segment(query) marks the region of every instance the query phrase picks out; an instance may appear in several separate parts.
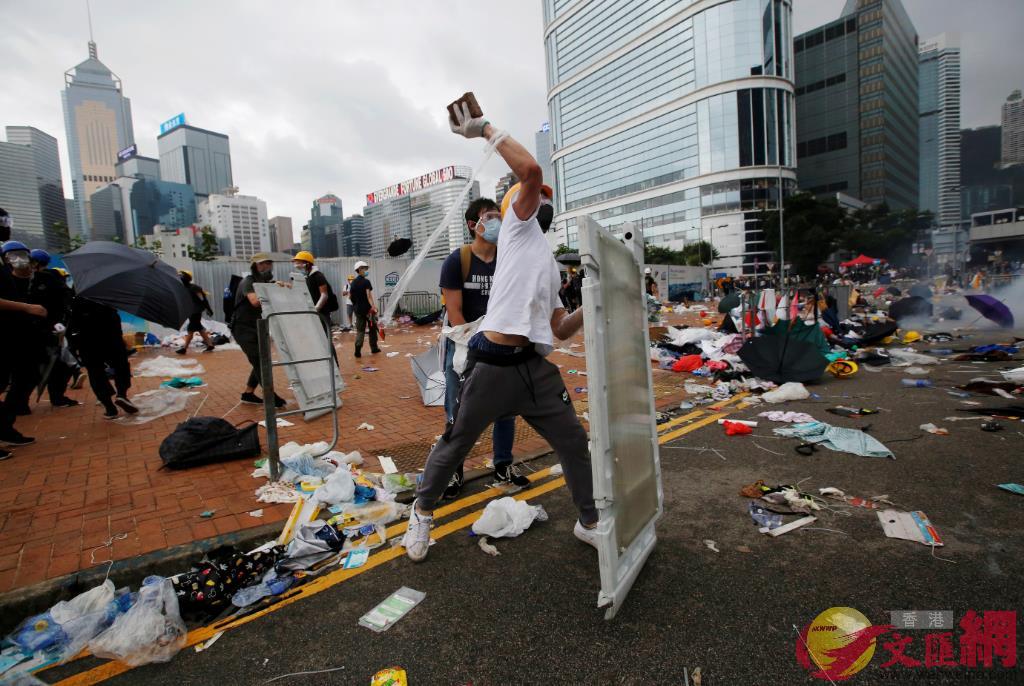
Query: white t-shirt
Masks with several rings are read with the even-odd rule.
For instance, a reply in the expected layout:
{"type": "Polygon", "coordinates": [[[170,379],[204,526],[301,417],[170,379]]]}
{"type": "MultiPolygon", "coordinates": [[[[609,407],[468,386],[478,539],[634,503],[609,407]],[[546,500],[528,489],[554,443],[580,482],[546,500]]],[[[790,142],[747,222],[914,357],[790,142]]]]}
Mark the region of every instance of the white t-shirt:
{"type": "Polygon", "coordinates": [[[514,206],[510,206],[504,217],[498,239],[497,259],[486,314],[478,330],[528,337],[540,355],[547,356],[553,349],[553,335],[550,321],[555,309],[563,307],[558,294],[560,284],[559,271],[548,242],[536,218],[536,212],[526,220],[520,220],[516,215],[514,206]]]}

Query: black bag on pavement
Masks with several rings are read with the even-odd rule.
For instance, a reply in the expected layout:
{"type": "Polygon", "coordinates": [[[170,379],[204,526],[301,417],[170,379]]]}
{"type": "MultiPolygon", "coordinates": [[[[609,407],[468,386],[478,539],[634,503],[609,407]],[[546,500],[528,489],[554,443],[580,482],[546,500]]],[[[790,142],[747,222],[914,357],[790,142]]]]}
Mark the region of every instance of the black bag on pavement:
{"type": "Polygon", "coordinates": [[[179,469],[238,459],[257,457],[261,452],[257,424],[253,423],[243,428],[237,428],[225,420],[215,417],[202,416],[191,418],[180,424],[160,445],[159,454],[166,468],[179,469]]]}

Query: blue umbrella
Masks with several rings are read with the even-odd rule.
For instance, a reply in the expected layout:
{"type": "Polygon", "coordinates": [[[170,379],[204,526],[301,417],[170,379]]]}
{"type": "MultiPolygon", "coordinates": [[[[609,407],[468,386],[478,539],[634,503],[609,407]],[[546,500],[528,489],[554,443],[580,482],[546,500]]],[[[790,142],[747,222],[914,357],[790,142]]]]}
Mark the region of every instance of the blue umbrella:
{"type": "Polygon", "coordinates": [[[1014,324],[1014,316],[1007,306],[993,296],[987,295],[967,295],[966,299],[970,305],[984,317],[992,321],[1001,327],[1006,328],[1013,328],[1014,324]]]}
{"type": "Polygon", "coordinates": [[[176,269],[162,261],[153,253],[114,242],[93,241],[63,257],[68,269],[74,278],[76,293],[83,298],[134,314],[146,320],[177,330],[191,313],[193,307],[190,294],[184,286],[176,269]]]}

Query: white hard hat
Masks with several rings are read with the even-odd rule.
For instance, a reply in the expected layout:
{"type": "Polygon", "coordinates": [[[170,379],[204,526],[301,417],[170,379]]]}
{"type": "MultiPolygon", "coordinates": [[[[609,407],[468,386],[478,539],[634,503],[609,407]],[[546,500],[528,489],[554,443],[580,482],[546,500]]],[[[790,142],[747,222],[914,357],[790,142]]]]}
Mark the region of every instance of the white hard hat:
{"type": "Polygon", "coordinates": [[[653,272],[652,271],[650,267],[646,267],[648,268],[645,268],[645,275],[649,275],[653,272]]]}
{"type": "Polygon", "coordinates": [[[358,271],[361,268],[367,268],[370,266],[364,261],[357,261],[353,267],[354,271],[358,271]]]}

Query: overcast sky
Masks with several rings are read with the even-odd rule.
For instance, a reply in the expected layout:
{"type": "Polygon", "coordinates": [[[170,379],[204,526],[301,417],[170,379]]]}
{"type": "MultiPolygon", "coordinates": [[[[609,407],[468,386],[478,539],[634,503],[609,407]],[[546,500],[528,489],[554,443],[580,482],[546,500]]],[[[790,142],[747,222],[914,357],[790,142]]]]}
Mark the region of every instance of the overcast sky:
{"type": "MultiPolygon", "coordinates": [[[[92,0],[93,25],[100,59],[122,79],[126,95],[131,98],[136,141],[141,154],[155,157],[159,123],[183,111],[193,125],[230,135],[234,178],[241,191],[267,200],[269,214],[294,217],[296,238],[315,198],[330,191],[342,197],[346,215],[362,211],[366,193],[449,164],[477,165],[483,150],[481,142],[460,140],[447,130],[444,106],[467,89],[474,91],[491,120],[534,150],[534,133],[547,118],[540,0],[379,0],[375,2],[234,0],[92,0]]],[[[87,58],[88,29],[84,0],[0,0],[6,30],[0,50],[0,125],[33,125],[58,138],[65,175],[65,194],[71,196],[60,95],[66,70],[87,58]]],[[[1024,44],[1018,34],[1024,23],[1024,0],[904,0],[921,38],[958,29],[963,47],[963,106],[965,127],[998,123],[1000,104],[1012,89],[1023,87],[1024,44]]],[[[794,31],[801,32],[839,16],[844,0],[795,0],[794,31]]],[[[479,174],[484,195],[492,195],[496,178],[507,171],[496,157],[479,174]]]]}

